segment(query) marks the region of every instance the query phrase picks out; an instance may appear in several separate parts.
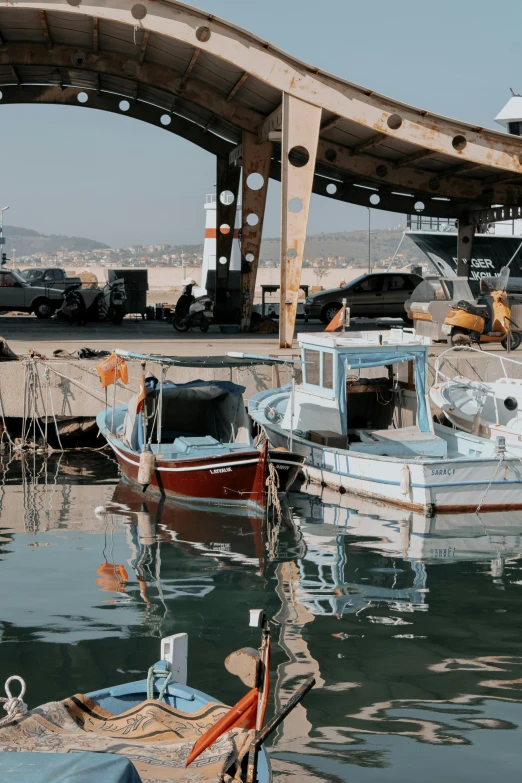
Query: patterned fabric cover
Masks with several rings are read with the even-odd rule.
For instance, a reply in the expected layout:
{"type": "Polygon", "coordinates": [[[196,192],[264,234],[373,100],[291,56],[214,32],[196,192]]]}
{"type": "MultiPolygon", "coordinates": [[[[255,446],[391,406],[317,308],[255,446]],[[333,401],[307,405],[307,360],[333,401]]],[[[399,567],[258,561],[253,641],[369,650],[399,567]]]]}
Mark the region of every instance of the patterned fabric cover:
{"type": "Polygon", "coordinates": [[[101,708],[84,695],[76,695],[61,702],[50,702],[31,711],[23,718],[0,730],[0,751],[26,751],[56,753],[73,753],[81,751],[107,752],[122,755],[131,760],[144,783],[161,783],[173,781],[183,783],[197,783],[240,780],[239,767],[253,737],[253,732],[237,729],[224,734],[186,770],[185,763],[195,741],[230,709],[226,706],[211,702],[196,713],[187,714],[156,700],[147,700],[121,714],[114,715],[101,708]]]}

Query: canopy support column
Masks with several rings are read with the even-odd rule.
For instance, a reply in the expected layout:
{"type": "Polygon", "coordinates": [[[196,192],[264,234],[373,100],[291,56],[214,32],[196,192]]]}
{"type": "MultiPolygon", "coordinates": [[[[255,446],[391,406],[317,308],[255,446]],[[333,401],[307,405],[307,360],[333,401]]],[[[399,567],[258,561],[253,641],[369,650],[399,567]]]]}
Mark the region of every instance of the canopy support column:
{"type": "Polygon", "coordinates": [[[470,279],[471,274],[471,263],[473,247],[473,242],[475,230],[475,224],[466,216],[458,220],[458,235],[457,258],[457,275],[470,279]]]}
{"type": "MultiPolygon", "coordinates": [[[[240,271],[231,271],[230,267],[234,237],[237,236],[235,225],[240,178],[241,171],[239,167],[230,166],[228,160],[217,156],[216,230],[215,293],[215,317],[218,322],[231,321],[239,324],[240,310],[240,271]]],[[[207,289],[212,289],[207,282],[207,289]]]]}
{"type": "Polygon", "coordinates": [[[295,325],[299,289],[311,195],[312,191],[321,118],[321,108],[307,103],[284,92],[283,97],[282,148],[281,155],[281,253],[280,272],[281,276],[280,305],[280,348],[292,347],[295,325]]]}
{"type": "Polygon", "coordinates": [[[242,307],[241,330],[248,331],[250,327],[260,251],[272,152],[272,142],[258,143],[256,135],[244,131],[242,139],[242,217],[241,240],[241,285],[242,307]],[[259,174],[262,180],[257,177],[248,180],[251,174],[259,174]]]}

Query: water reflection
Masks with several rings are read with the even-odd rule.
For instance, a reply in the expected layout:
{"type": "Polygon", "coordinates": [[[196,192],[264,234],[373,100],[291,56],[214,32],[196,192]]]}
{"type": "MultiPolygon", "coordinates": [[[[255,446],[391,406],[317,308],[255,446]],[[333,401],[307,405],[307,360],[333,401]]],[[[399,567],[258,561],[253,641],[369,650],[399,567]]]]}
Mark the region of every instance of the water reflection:
{"type": "Polygon", "coordinates": [[[246,627],[248,608],[263,606],[273,618],[273,707],[280,707],[305,677],[314,674],[318,687],[277,731],[271,750],[277,779],[307,781],[386,780],[449,777],[485,781],[493,774],[516,775],[522,720],[521,570],[522,522],[521,513],[424,517],[346,495],[292,495],[279,522],[275,516],[264,523],[247,515],[168,504],[119,482],[116,467],[103,454],[16,458],[0,467],[0,588],[3,599],[0,617],[0,679],[18,671],[29,681],[30,705],[140,676],[157,654],[159,636],[182,631],[189,632],[189,677],[204,689],[231,703],[242,695],[241,685],[224,671],[223,660],[232,649],[257,644],[257,634],[246,627]]]}

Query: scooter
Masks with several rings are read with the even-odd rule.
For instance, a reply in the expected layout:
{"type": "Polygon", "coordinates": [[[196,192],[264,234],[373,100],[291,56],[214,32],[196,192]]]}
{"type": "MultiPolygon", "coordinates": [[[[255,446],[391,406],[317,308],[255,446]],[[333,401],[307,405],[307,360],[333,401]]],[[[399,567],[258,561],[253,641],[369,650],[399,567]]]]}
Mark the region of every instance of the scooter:
{"type": "Polygon", "coordinates": [[[99,307],[99,320],[104,320],[108,318],[113,324],[120,325],[126,313],[126,300],[125,281],[121,278],[117,278],[105,285],[101,296],[98,301],[99,307]]]}
{"type": "Polygon", "coordinates": [[[442,329],[447,334],[452,345],[467,345],[485,343],[499,343],[507,350],[514,350],[519,347],[522,339],[522,333],[511,317],[511,308],[508,302],[506,291],[509,277],[509,269],[503,269],[493,285],[493,290],[489,291],[486,280],[480,289],[488,292],[490,296],[484,297],[485,301],[475,303],[462,300],[457,302],[447,314],[442,329]]]}
{"type": "Polygon", "coordinates": [[[207,332],[213,317],[214,303],[211,297],[206,294],[193,300],[187,312],[184,308],[179,312],[177,307],[172,322],[175,330],[181,332],[185,332],[198,325],[202,332],[207,332]]]}

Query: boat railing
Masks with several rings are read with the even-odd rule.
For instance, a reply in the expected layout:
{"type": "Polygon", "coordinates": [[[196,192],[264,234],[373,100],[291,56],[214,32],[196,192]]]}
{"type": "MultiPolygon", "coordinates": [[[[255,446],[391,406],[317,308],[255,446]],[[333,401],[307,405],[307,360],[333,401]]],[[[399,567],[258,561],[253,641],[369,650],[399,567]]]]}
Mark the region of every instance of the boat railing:
{"type": "MultiPolygon", "coordinates": [[[[441,378],[444,382],[454,380],[442,372],[442,368],[447,361],[449,361],[450,354],[462,352],[468,353],[469,352],[479,354],[484,357],[484,351],[468,346],[453,346],[440,354],[435,363],[434,367],[435,377],[433,385],[437,385],[441,378]]],[[[506,369],[506,363],[508,363],[522,367],[522,361],[513,359],[490,352],[487,353],[487,359],[495,359],[500,363],[504,378],[509,379],[510,377],[506,369]]],[[[488,391],[489,387],[479,381],[470,381],[470,385],[481,388],[484,391],[488,391]]]]}

